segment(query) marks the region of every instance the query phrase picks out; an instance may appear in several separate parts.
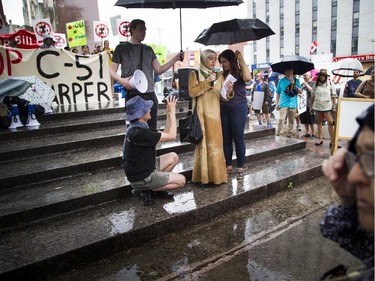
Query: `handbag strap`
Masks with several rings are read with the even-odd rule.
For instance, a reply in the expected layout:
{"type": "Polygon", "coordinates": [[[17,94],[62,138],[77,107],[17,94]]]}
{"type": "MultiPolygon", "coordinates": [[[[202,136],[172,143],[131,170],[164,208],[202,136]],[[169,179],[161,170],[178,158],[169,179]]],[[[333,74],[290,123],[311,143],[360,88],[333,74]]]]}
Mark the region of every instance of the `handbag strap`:
{"type": "Polygon", "coordinates": [[[143,47],[144,47],[142,43],[141,42],[141,47],[140,58],[139,62],[140,62],[138,66],[138,69],[141,70],[142,70],[143,55],[143,47]]]}

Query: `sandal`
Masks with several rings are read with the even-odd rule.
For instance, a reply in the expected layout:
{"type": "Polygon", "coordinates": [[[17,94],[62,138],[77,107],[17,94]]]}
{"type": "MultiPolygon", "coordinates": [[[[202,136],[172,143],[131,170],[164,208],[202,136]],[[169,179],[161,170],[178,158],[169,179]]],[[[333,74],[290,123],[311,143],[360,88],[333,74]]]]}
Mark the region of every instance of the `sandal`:
{"type": "Polygon", "coordinates": [[[323,141],[319,141],[321,142],[315,142],[315,146],[316,144],[318,146],[323,144],[323,141]]]}
{"type": "Polygon", "coordinates": [[[238,168],[237,171],[237,175],[236,175],[238,179],[242,179],[244,176],[244,169],[242,168],[238,168]]]}
{"type": "Polygon", "coordinates": [[[232,166],[227,166],[226,169],[228,175],[232,173],[233,171],[233,170],[232,166]]]}

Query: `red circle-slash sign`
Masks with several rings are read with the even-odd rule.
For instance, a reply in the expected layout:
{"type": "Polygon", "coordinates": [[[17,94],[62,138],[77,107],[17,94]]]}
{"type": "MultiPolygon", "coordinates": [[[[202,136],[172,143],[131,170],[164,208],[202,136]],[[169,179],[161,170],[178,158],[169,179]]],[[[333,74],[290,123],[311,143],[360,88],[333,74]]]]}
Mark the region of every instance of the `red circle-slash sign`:
{"type": "Polygon", "coordinates": [[[34,29],[37,34],[42,37],[45,35],[43,34],[51,34],[52,32],[52,28],[50,24],[46,22],[42,22],[42,21],[36,24],[34,29]]]}
{"type": "Polygon", "coordinates": [[[107,37],[109,33],[109,29],[108,26],[107,26],[103,24],[99,24],[95,26],[95,32],[97,36],[101,38],[105,38],[107,37]]]}
{"type": "Polygon", "coordinates": [[[54,39],[56,43],[55,42],[55,47],[62,47],[66,45],[65,39],[61,36],[56,34],[54,34],[54,39]]]}
{"type": "Polygon", "coordinates": [[[125,37],[129,37],[131,36],[130,31],[130,22],[128,21],[125,21],[121,22],[118,28],[119,33],[125,37]]]}

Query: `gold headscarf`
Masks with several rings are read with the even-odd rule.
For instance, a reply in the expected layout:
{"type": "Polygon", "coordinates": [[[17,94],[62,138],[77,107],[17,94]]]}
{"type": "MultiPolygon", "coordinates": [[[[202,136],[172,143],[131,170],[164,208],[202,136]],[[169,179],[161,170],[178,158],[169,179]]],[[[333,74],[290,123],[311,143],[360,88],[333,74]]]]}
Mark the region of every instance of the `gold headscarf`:
{"type": "Polygon", "coordinates": [[[210,49],[206,49],[201,53],[200,64],[200,72],[203,77],[203,81],[204,80],[212,73],[212,69],[207,67],[206,63],[206,59],[210,56],[215,55],[217,55],[216,52],[210,49]]]}

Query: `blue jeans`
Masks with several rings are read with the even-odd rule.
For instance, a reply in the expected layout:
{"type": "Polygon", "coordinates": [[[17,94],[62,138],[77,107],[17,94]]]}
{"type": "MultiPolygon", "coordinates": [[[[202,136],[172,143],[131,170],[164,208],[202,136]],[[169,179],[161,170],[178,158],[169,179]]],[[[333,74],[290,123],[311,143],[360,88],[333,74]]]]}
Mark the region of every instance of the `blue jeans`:
{"type": "Polygon", "coordinates": [[[222,131],[223,139],[224,153],[226,161],[226,166],[232,166],[233,146],[233,142],[234,140],[236,154],[237,158],[237,167],[240,168],[244,167],[246,149],[245,145],[244,136],[244,132],[247,119],[248,112],[248,108],[247,103],[242,103],[237,106],[229,106],[221,105],[221,115],[222,131]]]}

